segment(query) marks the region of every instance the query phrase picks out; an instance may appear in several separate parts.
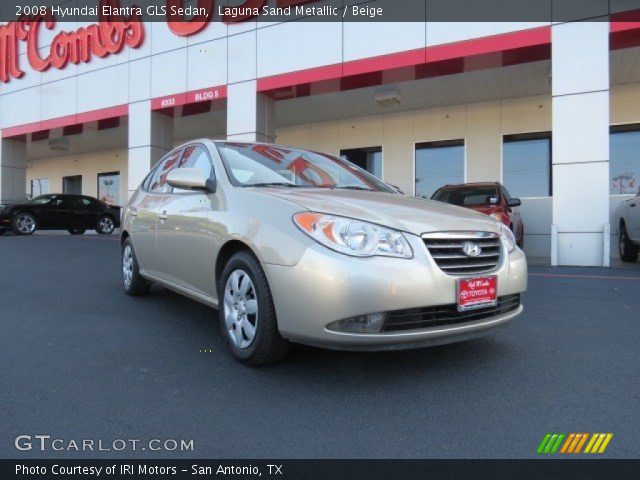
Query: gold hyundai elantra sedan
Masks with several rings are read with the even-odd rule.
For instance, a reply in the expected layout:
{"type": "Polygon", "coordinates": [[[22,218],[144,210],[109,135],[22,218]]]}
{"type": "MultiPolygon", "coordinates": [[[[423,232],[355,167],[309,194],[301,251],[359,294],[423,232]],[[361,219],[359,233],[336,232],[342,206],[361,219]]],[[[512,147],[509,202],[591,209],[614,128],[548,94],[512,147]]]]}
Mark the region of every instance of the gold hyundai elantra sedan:
{"type": "Polygon", "coordinates": [[[291,341],[335,349],[376,350],[410,348],[467,340],[503,326],[522,312],[521,297],[527,286],[527,263],[510,230],[488,216],[459,207],[405,195],[346,160],[320,153],[270,144],[225,142],[202,139],[176,148],[161,159],[143,181],[124,209],[122,227],[122,277],[125,291],[131,295],[149,294],[151,284],[158,284],[218,309],[221,331],[235,357],[248,365],[260,365],[282,359],[291,341]]]}

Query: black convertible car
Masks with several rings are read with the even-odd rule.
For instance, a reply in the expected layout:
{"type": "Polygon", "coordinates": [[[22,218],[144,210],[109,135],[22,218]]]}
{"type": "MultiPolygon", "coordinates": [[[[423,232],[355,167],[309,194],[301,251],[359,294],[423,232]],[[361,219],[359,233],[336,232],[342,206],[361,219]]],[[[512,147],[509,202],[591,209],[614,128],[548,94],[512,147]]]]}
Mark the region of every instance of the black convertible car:
{"type": "Polygon", "coordinates": [[[90,229],[94,229],[101,234],[111,234],[120,223],[119,207],[110,207],[96,199],[88,196],[60,194],[49,194],[36,197],[24,203],[8,205],[0,205],[0,235],[11,229],[18,235],[29,235],[38,230],[67,230],[72,234],[79,235],[90,229]]]}

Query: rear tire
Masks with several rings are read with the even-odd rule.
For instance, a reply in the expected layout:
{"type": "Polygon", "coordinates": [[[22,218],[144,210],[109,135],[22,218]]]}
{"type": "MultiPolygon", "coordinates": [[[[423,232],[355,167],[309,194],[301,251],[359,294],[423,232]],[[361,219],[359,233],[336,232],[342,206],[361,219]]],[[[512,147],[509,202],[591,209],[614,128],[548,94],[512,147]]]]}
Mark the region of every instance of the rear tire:
{"type": "Polygon", "coordinates": [[[139,266],[131,240],[128,238],[122,243],[122,276],[124,289],[127,294],[133,296],[138,296],[147,295],[150,291],[151,284],[139,274],[139,266]]]}
{"type": "Polygon", "coordinates": [[[244,364],[251,366],[260,366],[279,361],[286,355],[290,343],[280,335],[272,295],[265,274],[257,259],[248,251],[242,251],[233,255],[226,264],[218,285],[219,317],[222,333],[234,357],[244,364]]]}
{"type": "Polygon", "coordinates": [[[37,223],[35,217],[31,213],[23,212],[16,215],[13,220],[13,230],[16,235],[31,235],[36,231],[37,227],[37,223]]]}
{"type": "Polygon", "coordinates": [[[72,235],[81,235],[85,233],[87,231],[84,229],[68,229],[68,232],[72,235]]]}
{"type": "Polygon", "coordinates": [[[111,234],[115,229],[115,222],[113,218],[109,215],[103,215],[99,217],[96,227],[96,231],[98,234],[107,235],[111,234]]]}
{"type": "Polygon", "coordinates": [[[632,242],[628,235],[625,224],[621,224],[619,231],[619,239],[618,243],[620,259],[624,262],[628,262],[632,263],[637,261],[639,253],[639,247],[632,242]]]}

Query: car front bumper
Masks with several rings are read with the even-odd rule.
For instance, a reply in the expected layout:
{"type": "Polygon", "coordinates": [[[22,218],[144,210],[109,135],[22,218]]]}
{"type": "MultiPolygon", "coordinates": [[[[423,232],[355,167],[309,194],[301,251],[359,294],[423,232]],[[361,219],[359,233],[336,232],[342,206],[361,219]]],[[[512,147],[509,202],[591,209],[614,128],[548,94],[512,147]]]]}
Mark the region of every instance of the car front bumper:
{"type": "MultiPolygon", "coordinates": [[[[421,238],[407,235],[414,254],[412,260],[382,257],[356,258],[333,252],[315,243],[309,246],[298,263],[293,266],[263,264],[273,296],[280,331],[283,336],[295,342],[337,349],[361,350],[400,349],[455,342],[479,336],[505,325],[522,312],[522,305],[512,311],[478,320],[419,329],[383,331],[379,333],[356,333],[327,330],[327,325],[337,320],[369,314],[416,308],[456,304],[457,277],[443,273],[431,257],[421,238]]],[[[502,260],[498,268],[489,274],[498,277],[498,298],[521,293],[527,289],[527,264],[523,252],[516,248],[510,255],[502,245],[502,260]]]]}

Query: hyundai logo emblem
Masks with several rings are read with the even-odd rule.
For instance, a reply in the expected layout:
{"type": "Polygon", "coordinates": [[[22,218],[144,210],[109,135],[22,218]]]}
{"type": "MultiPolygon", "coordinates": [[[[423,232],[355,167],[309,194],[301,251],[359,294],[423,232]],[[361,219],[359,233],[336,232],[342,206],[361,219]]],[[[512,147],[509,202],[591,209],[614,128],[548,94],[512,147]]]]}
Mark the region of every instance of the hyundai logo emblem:
{"type": "Polygon", "coordinates": [[[462,250],[465,255],[469,257],[478,257],[482,252],[482,250],[480,246],[474,243],[470,242],[465,242],[462,246],[462,250]]]}

